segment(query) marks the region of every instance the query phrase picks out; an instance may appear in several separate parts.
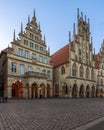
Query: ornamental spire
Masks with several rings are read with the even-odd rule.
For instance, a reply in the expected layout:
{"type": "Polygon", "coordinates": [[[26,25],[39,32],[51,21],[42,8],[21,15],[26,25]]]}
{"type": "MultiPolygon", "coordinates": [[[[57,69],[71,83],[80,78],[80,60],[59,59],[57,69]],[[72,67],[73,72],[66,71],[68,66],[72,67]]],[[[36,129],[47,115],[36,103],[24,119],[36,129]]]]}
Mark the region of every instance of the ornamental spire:
{"type": "Polygon", "coordinates": [[[21,33],[23,33],[23,25],[21,21],[21,33]]]}
{"type": "Polygon", "coordinates": [[[69,44],[71,41],[71,32],[69,30],[69,44]]]}
{"type": "Polygon", "coordinates": [[[45,34],[44,37],[44,44],[46,44],[45,34]]]}
{"type": "Polygon", "coordinates": [[[15,41],[15,28],[14,30],[13,37],[13,41],[15,41]]]}
{"type": "Polygon", "coordinates": [[[28,15],[28,23],[30,23],[30,15],[28,15]]]}

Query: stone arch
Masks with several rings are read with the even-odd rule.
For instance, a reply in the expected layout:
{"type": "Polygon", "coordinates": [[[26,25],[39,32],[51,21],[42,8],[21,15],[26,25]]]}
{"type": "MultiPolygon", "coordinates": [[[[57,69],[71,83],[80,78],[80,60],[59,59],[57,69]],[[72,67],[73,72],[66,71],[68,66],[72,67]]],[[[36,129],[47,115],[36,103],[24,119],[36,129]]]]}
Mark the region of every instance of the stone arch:
{"type": "Polygon", "coordinates": [[[78,89],[76,82],[73,86],[72,91],[72,96],[73,98],[77,97],[77,93],[78,89]]]}
{"type": "Polygon", "coordinates": [[[84,97],[84,88],[83,84],[81,84],[79,92],[79,97],[82,97],[80,98],[84,97]]]}
{"type": "Polygon", "coordinates": [[[91,97],[95,97],[95,86],[93,84],[92,88],[91,97]]]}
{"type": "Polygon", "coordinates": [[[38,85],[35,83],[33,83],[31,89],[31,98],[37,98],[38,96],[38,85]]]}
{"type": "Polygon", "coordinates": [[[86,90],[86,97],[90,97],[90,89],[89,85],[87,85],[86,90]]]}
{"type": "Polygon", "coordinates": [[[18,81],[14,81],[12,84],[12,98],[23,98],[23,86],[22,82],[18,81]]]}

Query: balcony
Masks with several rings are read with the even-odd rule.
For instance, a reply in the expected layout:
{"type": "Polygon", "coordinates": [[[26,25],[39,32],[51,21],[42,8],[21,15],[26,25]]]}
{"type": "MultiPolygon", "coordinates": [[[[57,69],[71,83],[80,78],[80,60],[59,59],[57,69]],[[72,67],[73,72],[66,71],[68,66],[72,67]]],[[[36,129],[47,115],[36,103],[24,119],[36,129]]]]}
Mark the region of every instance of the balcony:
{"type": "Polygon", "coordinates": [[[24,76],[27,77],[34,77],[37,78],[35,77],[40,78],[46,78],[47,79],[48,78],[46,74],[37,72],[29,71],[30,72],[26,72],[24,76]]]}

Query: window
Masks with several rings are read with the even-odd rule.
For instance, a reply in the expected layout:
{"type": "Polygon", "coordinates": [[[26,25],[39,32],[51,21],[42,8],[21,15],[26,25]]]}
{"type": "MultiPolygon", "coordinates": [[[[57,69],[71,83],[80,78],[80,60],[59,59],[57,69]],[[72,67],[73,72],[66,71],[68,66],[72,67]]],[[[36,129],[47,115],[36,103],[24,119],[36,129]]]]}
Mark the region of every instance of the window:
{"type": "Polygon", "coordinates": [[[27,51],[25,51],[25,57],[28,58],[29,58],[29,52],[27,51]]]}
{"type": "Polygon", "coordinates": [[[81,55],[81,49],[79,49],[79,55],[81,55]]]}
{"type": "Polygon", "coordinates": [[[36,58],[36,54],[32,53],[32,58],[35,59],[36,58]]]}
{"type": "Polygon", "coordinates": [[[24,45],[28,46],[28,41],[26,40],[24,40],[24,45]]]}
{"type": "Polygon", "coordinates": [[[91,73],[91,79],[95,80],[94,79],[94,70],[92,68],[91,73]]]}
{"type": "Polygon", "coordinates": [[[103,80],[101,78],[101,85],[103,85],[103,80]]]}
{"type": "Polygon", "coordinates": [[[19,56],[23,56],[23,50],[22,49],[18,49],[18,54],[19,56]]]}
{"type": "Polygon", "coordinates": [[[43,62],[43,57],[41,56],[39,56],[39,62],[43,62]]]}
{"type": "Polygon", "coordinates": [[[47,58],[45,57],[44,56],[43,61],[46,65],[47,63],[47,58]]]}
{"type": "Polygon", "coordinates": [[[32,71],[32,66],[28,66],[28,71],[32,71]]]}
{"type": "Polygon", "coordinates": [[[85,76],[82,74],[84,74],[84,70],[82,64],[80,67],[80,77],[81,77],[85,76]]]}
{"type": "Polygon", "coordinates": [[[35,36],[35,40],[38,41],[39,40],[38,36],[35,36]]]}
{"type": "Polygon", "coordinates": [[[46,70],[44,68],[42,72],[44,73],[42,74],[46,74],[46,70]]]}
{"type": "Polygon", "coordinates": [[[24,65],[22,64],[20,64],[20,74],[23,75],[24,75],[24,65]]]}
{"type": "Polygon", "coordinates": [[[89,70],[90,69],[86,68],[86,77],[88,80],[89,76],[89,70]]]}
{"type": "Polygon", "coordinates": [[[33,40],[34,36],[31,32],[30,34],[30,38],[32,38],[33,40]]]}
{"type": "Polygon", "coordinates": [[[63,65],[61,69],[61,74],[65,74],[65,69],[63,65]]]}
{"type": "Polygon", "coordinates": [[[36,72],[39,73],[40,73],[40,68],[36,68],[36,72]]]}
{"type": "Polygon", "coordinates": [[[74,63],[72,67],[72,76],[77,76],[77,65],[74,63]]]}
{"type": "Polygon", "coordinates": [[[34,43],[30,42],[30,48],[34,48],[34,43]]]}
{"type": "Polygon", "coordinates": [[[51,71],[49,70],[48,69],[47,74],[48,78],[52,77],[51,76],[51,71]]]}
{"type": "Polygon", "coordinates": [[[40,51],[43,52],[43,47],[40,46],[40,51]]]}
{"type": "Polygon", "coordinates": [[[39,46],[35,44],[35,49],[38,50],[39,50],[39,46]]]}
{"type": "Polygon", "coordinates": [[[16,68],[17,64],[13,62],[12,61],[11,70],[12,72],[16,73],[16,70],[17,66],[16,68]]]}

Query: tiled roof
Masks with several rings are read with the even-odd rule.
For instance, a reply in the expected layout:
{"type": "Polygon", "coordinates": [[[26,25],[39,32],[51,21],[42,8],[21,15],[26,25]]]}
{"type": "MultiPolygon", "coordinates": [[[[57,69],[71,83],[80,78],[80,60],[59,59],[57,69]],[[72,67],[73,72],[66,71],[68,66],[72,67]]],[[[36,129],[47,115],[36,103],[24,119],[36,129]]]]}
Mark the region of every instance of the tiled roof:
{"type": "Polygon", "coordinates": [[[69,47],[70,47],[68,43],[67,45],[62,48],[52,55],[51,56],[51,60],[53,64],[54,67],[56,67],[65,63],[69,61],[69,47]]]}

